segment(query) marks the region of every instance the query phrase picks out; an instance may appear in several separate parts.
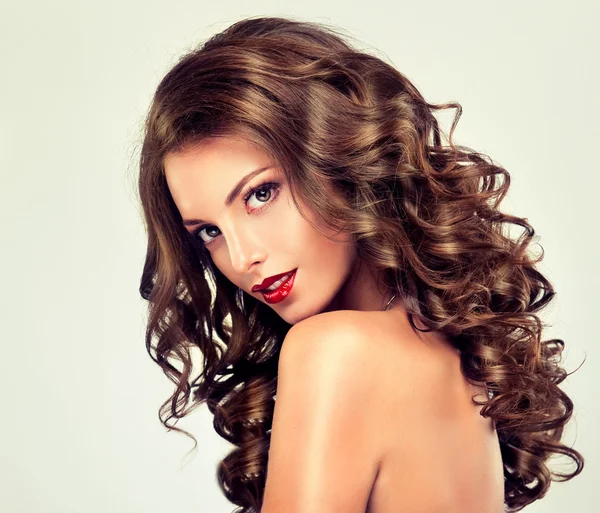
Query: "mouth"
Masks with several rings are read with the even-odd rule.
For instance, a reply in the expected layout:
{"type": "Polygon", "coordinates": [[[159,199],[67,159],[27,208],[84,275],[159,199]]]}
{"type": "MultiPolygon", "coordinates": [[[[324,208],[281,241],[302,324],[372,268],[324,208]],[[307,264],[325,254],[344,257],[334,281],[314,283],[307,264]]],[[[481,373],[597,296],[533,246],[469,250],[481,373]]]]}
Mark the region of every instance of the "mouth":
{"type": "Polygon", "coordinates": [[[268,289],[272,290],[280,285],[283,279],[287,279],[292,272],[295,272],[295,269],[293,270],[266,278],[261,284],[253,286],[251,290],[254,292],[268,292],[268,289]]]}
{"type": "Polygon", "coordinates": [[[270,286],[275,288],[273,290],[265,289],[258,290],[263,296],[266,302],[270,304],[278,303],[287,297],[291,292],[295,279],[297,269],[285,274],[277,281],[270,286]]]}

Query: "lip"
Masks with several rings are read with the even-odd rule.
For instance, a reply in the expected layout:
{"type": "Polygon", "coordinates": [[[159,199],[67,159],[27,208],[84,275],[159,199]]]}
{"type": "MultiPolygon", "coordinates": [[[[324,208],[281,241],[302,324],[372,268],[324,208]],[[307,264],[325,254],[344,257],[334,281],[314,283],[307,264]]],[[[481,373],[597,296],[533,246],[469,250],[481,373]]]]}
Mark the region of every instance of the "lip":
{"type": "Polygon", "coordinates": [[[295,269],[269,277],[263,280],[263,282],[259,284],[252,287],[252,292],[261,292],[283,277],[296,270],[297,269],[295,269]]]}
{"type": "Polygon", "coordinates": [[[297,270],[291,272],[290,276],[273,291],[262,290],[260,291],[263,296],[264,300],[269,304],[275,304],[280,302],[286,299],[290,294],[294,284],[297,270]]]}

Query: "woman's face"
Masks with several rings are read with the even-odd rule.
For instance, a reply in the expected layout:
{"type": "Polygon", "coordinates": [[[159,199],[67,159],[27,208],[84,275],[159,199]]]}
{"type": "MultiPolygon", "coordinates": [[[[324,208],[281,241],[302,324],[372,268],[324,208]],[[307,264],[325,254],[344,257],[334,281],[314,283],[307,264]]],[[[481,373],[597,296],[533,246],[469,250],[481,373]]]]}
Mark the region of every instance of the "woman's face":
{"type": "MultiPolygon", "coordinates": [[[[249,294],[268,304],[287,322],[291,324],[341,304],[339,294],[349,292],[346,286],[353,271],[357,270],[356,248],[348,235],[340,234],[332,242],[303,218],[293,204],[288,185],[283,174],[263,151],[241,139],[225,137],[207,139],[184,153],[168,154],[164,161],[165,173],[169,189],[187,230],[206,246],[215,265],[231,282],[249,294]],[[285,285],[270,297],[252,289],[266,278],[296,270],[291,289],[285,285]],[[226,201],[232,190],[236,192],[230,204],[226,201]],[[235,187],[248,177],[239,190],[235,187]]],[[[303,209],[313,221],[317,217],[301,203],[303,209]]]]}

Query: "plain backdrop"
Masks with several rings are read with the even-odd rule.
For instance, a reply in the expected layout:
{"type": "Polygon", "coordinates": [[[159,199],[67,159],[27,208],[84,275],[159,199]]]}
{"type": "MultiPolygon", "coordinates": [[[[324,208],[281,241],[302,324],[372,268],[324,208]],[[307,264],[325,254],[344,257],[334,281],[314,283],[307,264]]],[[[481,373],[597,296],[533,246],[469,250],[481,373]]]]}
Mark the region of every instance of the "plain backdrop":
{"type": "MultiPolygon", "coordinates": [[[[204,405],[177,425],[194,433],[200,445],[193,458],[185,457],[192,441],[164,428],[158,419],[158,408],[174,387],[145,351],[143,335],[147,304],[137,294],[146,245],[134,183],[143,120],[156,85],[181,54],[244,16],[277,15],[327,23],[347,31],[363,43],[362,48],[390,62],[411,79],[430,102],[458,101],[464,109],[454,140],[489,155],[512,174],[512,187],[502,209],[529,219],[546,254],[540,268],[554,284],[558,295],[541,317],[550,325],[545,338],[559,337],[566,341],[565,366],[571,372],[587,357],[583,367],[562,384],[576,406],[564,440],[586,456],[584,473],[568,483],[554,483],[547,496],[524,511],[586,513],[598,511],[600,470],[598,466],[598,306],[599,220],[598,210],[599,72],[598,1],[371,1],[363,5],[339,1],[167,2],[131,0],[35,2],[3,0],[0,12],[0,48],[2,75],[0,82],[1,341],[0,510],[7,513],[193,513],[226,513],[234,510],[216,485],[216,464],[232,447],[213,432],[212,417],[204,405]]],[[[448,132],[453,110],[438,116],[448,132]]]]}

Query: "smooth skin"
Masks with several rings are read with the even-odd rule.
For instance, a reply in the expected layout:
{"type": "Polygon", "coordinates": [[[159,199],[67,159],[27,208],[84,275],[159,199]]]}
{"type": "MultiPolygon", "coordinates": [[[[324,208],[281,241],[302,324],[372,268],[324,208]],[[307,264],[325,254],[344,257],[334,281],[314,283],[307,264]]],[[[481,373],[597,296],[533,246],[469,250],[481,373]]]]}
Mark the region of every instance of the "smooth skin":
{"type": "MultiPolygon", "coordinates": [[[[264,278],[297,269],[294,286],[289,296],[282,302],[270,305],[286,322],[293,324],[319,313],[334,310],[381,310],[391,296],[389,292],[377,290],[375,277],[357,256],[354,245],[346,236],[327,233],[323,226],[318,228],[335,239],[334,243],[302,217],[292,202],[288,186],[280,169],[264,152],[244,140],[228,137],[214,137],[181,153],[167,155],[164,162],[165,175],[170,192],[183,220],[205,220],[209,225],[198,236],[206,243],[213,262],[230,281],[249,294],[266,303],[260,292],[252,292],[252,286],[261,282],[264,278]],[[252,171],[271,166],[248,182],[231,206],[225,205],[225,198],[240,180],[252,171]],[[250,188],[266,182],[278,182],[279,188],[270,192],[265,189],[255,192],[244,205],[243,197],[250,188]]],[[[185,227],[193,234],[201,224],[196,223],[185,227]]],[[[304,210],[311,214],[303,204],[304,210]]]]}
{"type": "Polygon", "coordinates": [[[250,290],[264,278],[298,268],[293,289],[282,302],[268,305],[292,326],[284,340],[281,352],[266,485],[262,513],[388,513],[403,511],[414,513],[502,513],[502,469],[496,435],[489,421],[479,416],[469,399],[477,390],[465,384],[456,350],[440,334],[416,334],[407,322],[405,310],[399,297],[386,312],[382,311],[391,294],[377,289],[375,276],[357,256],[353,241],[336,233],[333,242],[303,218],[293,204],[283,173],[260,149],[237,137],[210,138],[180,153],[167,155],[163,164],[170,192],[187,229],[205,243],[215,265],[234,284],[266,304],[261,293],[250,290]],[[241,179],[261,168],[243,187],[230,205],[225,200],[241,179]],[[248,189],[264,184],[244,202],[248,189]],[[278,183],[271,190],[266,183],[278,183]]]}
{"type": "Polygon", "coordinates": [[[486,396],[485,386],[476,387],[465,381],[460,369],[460,355],[444,337],[435,333],[418,333],[411,329],[402,306],[398,305],[385,312],[334,311],[318,315],[293,326],[284,342],[279,364],[278,384],[262,513],[504,513],[504,481],[502,461],[497,435],[491,420],[482,417],[470,398],[486,396]]]}

